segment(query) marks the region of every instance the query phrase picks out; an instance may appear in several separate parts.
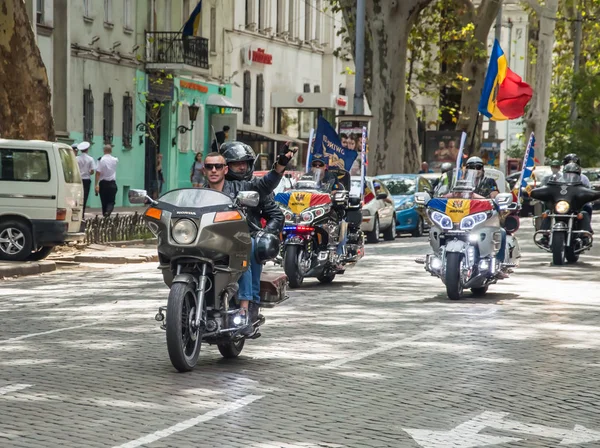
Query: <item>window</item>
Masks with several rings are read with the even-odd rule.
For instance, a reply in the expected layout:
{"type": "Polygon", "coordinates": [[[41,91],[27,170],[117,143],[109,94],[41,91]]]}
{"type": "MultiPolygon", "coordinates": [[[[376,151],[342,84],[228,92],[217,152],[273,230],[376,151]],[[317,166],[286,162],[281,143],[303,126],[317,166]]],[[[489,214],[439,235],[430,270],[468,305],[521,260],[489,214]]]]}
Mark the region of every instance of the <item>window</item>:
{"type": "Polygon", "coordinates": [[[315,39],[319,44],[321,41],[321,31],[322,23],[321,23],[323,11],[322,13],[322,0],[316,0],[316,9],[315,13],[316,17],[315,26],[315,39]]]}
{"type": "Polygon", "coordinates": [[[44,6],[45,1],[43,0],[37,0],[36,5],[36,23],[39,24],[43,24],[44,22],[44,10],[45,4],[44,6]]]}
{"type": "Polygon", "coordinates": [[[305,2],[305,33],[304,40],[308,42],[312,40],[312,19],[311,21],[312,13],[312,3],[311,5],[312,0],[304,0],[305,2]]]}
{"type": "Polygon", "coordinates": [[[210,13],[210,37],[209,41],[210,45],[210,51],[212,52],[216,52],[216,43],[217,29],[217,25],[216,8],[212,6],[210,13]]]}
{"type": "Polygon", "coordinates": [[[84,89],[83,102],[83,114],[84,140],[91,142],[93,138],[94,132],[94,99],[90,85],[88,89],[84,89]]]}
{"type": "Polygon", "coordinates": [[[126,30],[133,30],[132,18],[133,12],[133,8],[132,1],[134,0],[124,0],[124,4],[123,25],[126,30]]]}
{"type": "Polygon", "coordinates": [[[265,15],[264,4],[264,0],[258,0],[258,27],[259,31],[261,31],[265,29],[265,15]]]}
{"type": "Polygon", "coordinates": [[[108,24],[112,24],[112,0],[104,0],[104,22],[108,24]]]}
{"type": "Polygon", "coordinates": [[[190,0],[183,0],[183,4],[182,13],[183,14],[182,19],[182,26],[187,21],[190,15],[190,0]]]}
{"type": "Polygon", "coordinates": [[[251,75],[249,71],[244,71],[243,90],[243,124],[251,124],[251,120],[250,116],[251,114],[250,110],[251,98],[251,75]]]}
{"type": "Polygon", "coordinates": [[[91,18],[92,16],[93,11],[92,8],[92,1],[94,0],[84,0],[84,17],[91,18]]]}
{"type": "Polygon", "coordinates": [[[285,30],[284,21],[285,23],[285,13],[284,0],[275,0],[277,1],[276,6],[277,11],[276,12],[277,16],[276,23],[276,31],[278,35],[281,35],[285,30]]]}
{"type": "Polygon", "coordinates": [[[114,128],[114,105],[112,95],[109,88],[109,92],[105,93],[104,92],[103,112],[103,136],[104,144],[112,144],[113,140],[114,128]]]}
{"type": "Polygon", "coordinates": [[[245,0],[245,25],[249,25],[252,21],[252,11],[251,4],[253,0],[245,0]]]}
{"type": "Polygon", "coordinates": [[[132,148],[133,124],[133,98],[128,94],[123,97],[123,127],[122,131],[123,141],[123,146],[126,148],[132,148]]]}
{"type": "Polygon", "coordinates": [[[0,151],[0,181],[48,182],[50,179],[50,172],[48,155],[46,151],[40,150],[29,150],[2,148],[0,151]]]}
{"type": "Polygon", "coordinates": [[[293,0],[289,0],[289,5],[288,24],[288,28],[289,38],[293,38],[295,34],[294,32],[295,18],[295,1],[293,0]]]}
{"type": "Polygon", "coordinates": [[[59,151],[65,182],[71,184],[81,184],[81,180],[79,168],[76,158],[73,151],[66,148],[60,147],[59,151]]]}
{"type": "Polygon", "coordinates": [[[262,74],[257,75],[256,98],[256,126],[261,127],[263,126],[265,113],[264,108],[264,78],[262,74]]]}

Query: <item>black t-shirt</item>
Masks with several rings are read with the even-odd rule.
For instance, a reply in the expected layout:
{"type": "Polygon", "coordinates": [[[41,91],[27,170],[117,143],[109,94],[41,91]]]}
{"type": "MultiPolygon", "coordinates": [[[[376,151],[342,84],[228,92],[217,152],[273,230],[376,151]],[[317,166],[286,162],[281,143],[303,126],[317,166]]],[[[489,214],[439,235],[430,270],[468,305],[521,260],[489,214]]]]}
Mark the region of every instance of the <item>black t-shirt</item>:
{"type": "Polygon", "coordinates": [[[499,191],[496,181],[492,178],[484,177],[479,183],[475,189],[475,193],[484,197],[489,198],[493,191],[499,191]]]}

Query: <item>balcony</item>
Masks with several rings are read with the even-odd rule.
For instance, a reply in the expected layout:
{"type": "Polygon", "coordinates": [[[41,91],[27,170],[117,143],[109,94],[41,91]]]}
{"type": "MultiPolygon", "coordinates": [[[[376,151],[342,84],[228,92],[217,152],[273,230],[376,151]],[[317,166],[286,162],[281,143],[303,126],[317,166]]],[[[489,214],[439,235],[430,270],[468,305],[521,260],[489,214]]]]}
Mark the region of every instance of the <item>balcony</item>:
{"type": "Polygon", "coordinates": [[[146,64],[148,69],[162,69],[178,71],[182,71],[201,72],[209,69],[209,40],[205,38],[192,36],[184,36],[178,32],[145,32],[146,46],[146,64]],[[191,70],[185,68],[187,67],[192,68],[191,70]]]}

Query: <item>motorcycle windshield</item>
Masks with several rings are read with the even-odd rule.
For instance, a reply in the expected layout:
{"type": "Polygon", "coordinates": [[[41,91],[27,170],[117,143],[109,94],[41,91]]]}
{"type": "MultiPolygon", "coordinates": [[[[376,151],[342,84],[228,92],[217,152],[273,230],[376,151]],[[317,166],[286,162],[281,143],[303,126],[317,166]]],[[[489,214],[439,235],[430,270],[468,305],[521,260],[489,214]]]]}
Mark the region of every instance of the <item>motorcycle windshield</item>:
{"type": "Polygon", "coordinates": [[[327,205],[331,203],[330,188],[327,183],[323,182],[323,171],[317,170],[303,175],[297,182],[293,190],[277,194],[274,199],[294,214],[299,214],[308,209],[314,207],[327,205]]]}
{"type": "Polygon", "coordinates": [[[229,196],[214,190],[199,188],[188,188],[169,191],[159,198],[159,202],[169,204],[176,207],[189,208],[200,208],[223,205],[230,205],[233,203],[229,196]]]}
{"type": "Polygon", "coordinates": [[[321,170],[315,170],[310,172],[303,174],[294,187],[294,190],[310,190],[325,191],[326,187],[323,182],[324,176],[324,172],[321,170]]]}

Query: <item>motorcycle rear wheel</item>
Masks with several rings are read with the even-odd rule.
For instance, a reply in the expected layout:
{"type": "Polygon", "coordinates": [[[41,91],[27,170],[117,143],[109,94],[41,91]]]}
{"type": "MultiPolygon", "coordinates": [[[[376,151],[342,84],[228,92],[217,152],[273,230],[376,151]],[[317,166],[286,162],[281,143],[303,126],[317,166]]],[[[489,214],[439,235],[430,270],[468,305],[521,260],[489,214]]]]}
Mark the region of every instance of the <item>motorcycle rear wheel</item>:
{"type": "Polygon", "coordinates": [[[236,342],[230,341],[226,343],[222,343],[217,345],[219,351],[224,358],[230,359],[238,357],[241,353],[243,349],[245,343],[245,339],[242,339],[236,342]]]}
{"type": "Polygon", "coordinates": [[[168,353],[173,366],[180,372],[187,372],[193,370],[197,363],[201,348],[202,330],[198,329],[194,332],[191,328],[191,322],[195,316],[196,300],[194,286],[193,284],[176,283],[172,285],[168,299],[166,322],[166,336],[168,353]]]}
{"type": "Polygon", "coordinates": [[[561,232],[555,232],[552,236],[552,257],[554,265],[563,265],[565,257],[565,233],[561,232]]]}
{"type": "Polygon", "coordinates": [[[446,262],[445,283],[448,297],[452,300],[457,300],[461,298],[463,291],[463,286],[461,280],[461,264],[462,254],[452,252],[446,254],[446,262]]]}
{"type": "Polygon", "coordinates": [[[304,272],[302,272],[302,267],[300,261],[304,254],[304,250],[301,246],[291,245],[286,247],[283,264],[285,273],[288,278],[290,287],[293,288],[300,288],[304,279],[304,272]]]}

